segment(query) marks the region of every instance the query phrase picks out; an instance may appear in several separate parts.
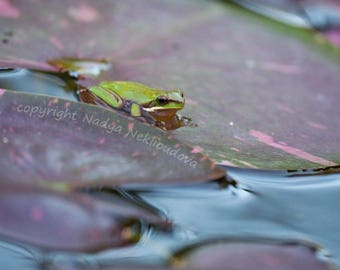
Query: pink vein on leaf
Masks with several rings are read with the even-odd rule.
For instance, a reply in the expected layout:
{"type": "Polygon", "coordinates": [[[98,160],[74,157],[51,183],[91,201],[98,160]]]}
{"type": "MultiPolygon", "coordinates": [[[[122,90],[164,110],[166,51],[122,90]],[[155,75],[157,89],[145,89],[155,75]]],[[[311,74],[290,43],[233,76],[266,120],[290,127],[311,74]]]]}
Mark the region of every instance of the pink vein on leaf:
{"type": "Polygon", "coordinates": [[[55,36],[51,36],[49,39],[52,44],[58,49],[61,51],[64,50],[64,46],[62,42],[55,36]]]}
{"type": "Polygon", "coordinates": [[[70,7],[68,11],[69,15],[75,20],[81,22],[89,23],[97,20],[100,16],[99,12],[94,8],[91,6],[85,4],[81,4],[83,5],[75,7],[70,7]]]}
{"type": "Polygon", "coordinates": [[[255,137],[261,142],[272,147],[279,149],[285,152],[305,160],[309,160],[309,161],[327,166],[333,166],[337,164],[330,161],[317,156],[311,154],[300,149],[292,147],[287,145],[283,145],[274,141],[274,140],[271,136],[259,131],[253,130],[251,130],[249,134],[255,137]]]}
{"type": "Polygon", "coordinates": [[[18,18],[20,15],[20,11],[15,7],[7,0],[0,0],[0,16],[2,16],[10,18],[18,18]]]}

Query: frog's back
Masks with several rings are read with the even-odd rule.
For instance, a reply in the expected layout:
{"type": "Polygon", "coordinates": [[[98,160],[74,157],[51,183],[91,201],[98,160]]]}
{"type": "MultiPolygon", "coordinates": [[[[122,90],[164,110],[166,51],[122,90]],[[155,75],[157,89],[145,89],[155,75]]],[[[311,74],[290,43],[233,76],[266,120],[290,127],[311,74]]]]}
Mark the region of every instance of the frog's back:
{"type": "Polygon", "coordinates": [[[104,88],[112,90],[125,100],[130,100],[140,104],[144,104],[148,103],[156,98],[163,93],[163,91],[156,89],[151,88],[143,84],[135,82],[125,81],[115,81],[113,82],[104,82],[100,83],[100,86],[104,88]]]}

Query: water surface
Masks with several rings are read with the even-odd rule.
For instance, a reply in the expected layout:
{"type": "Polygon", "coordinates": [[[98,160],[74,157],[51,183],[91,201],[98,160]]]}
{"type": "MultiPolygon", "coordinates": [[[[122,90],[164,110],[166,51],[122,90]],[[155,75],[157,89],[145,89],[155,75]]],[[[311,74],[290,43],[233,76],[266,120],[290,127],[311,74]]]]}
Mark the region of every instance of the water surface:
{"type": "MultiPolygon", "coordinates": [[[[80,254],[60,252],[41,253],[36,249],[31,249],[26,246],[22,251],[19,247],[13,250],[13,244],[2,243],[0,251],[1,265],[11,265],[11,269],[38,269],[44,261],[60,264],[78,263],[95,266],[107,266],[120,264],[127,265],[135,264],[140,265],[161,265],[166,264],[173,253],[191,244],[203,242],[207,240],[222,240],[237,242],[254,242],[283,243],[288,241],[294,243],[307,244],[313,246],[317,251],[316,255],[319,259],[340,267],[340,236],[339,232],[340,220],[338,208],[340,201],[340,174],[335,169],[333,173],[322,174],[323,171],[292,172],[278,171],[263,171],[225,167],[227,171],[229,184],[218,182],[212,182],[200,185],[181,187],[153,187],[141,189],[119,189],[118,191],[122,196],[139,205],[143,204],[160,211],[174,223],[174,230],[170,232],[161,232],[154,228],[144,228],[144,233],[139,243],[133,246],[108,250],[95,254],[80,254]],[[235,180],[237,184],[232,184],[231,179],[235,180]]],[[[105,189],[99,189],[90,193],[96,196],[103,196],[107,200],[118,192],[105,189]]]]}

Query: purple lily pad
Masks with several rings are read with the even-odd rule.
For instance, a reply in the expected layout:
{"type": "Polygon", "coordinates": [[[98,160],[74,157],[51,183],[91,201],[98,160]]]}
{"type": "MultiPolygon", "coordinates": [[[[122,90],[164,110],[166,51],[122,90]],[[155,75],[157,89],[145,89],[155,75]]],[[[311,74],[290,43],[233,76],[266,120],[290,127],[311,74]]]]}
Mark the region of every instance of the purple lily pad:
{"type": "MultiPolygon", "coordinates": [[[[243,270],[249,269],[258,270],[270,270],[275,269],[279,270],[294,269],[329,270],[331,269],[327,264],[317,259],[315,255],[315,251],[311,248],[303,245],[293,244],[279,244],[257,243],[235,242],[226,243],[220,242],[208,243],[192,246],[176,254],[171,258],[170,267],[150,267],[138,265],[122,266],[109,266],[99,269],[108,270],[119,270],[152,269],[156,270],[177,269],[189,270],[194,269],[205,269],[218,270],[222,269],[243,270]]],[[[64,265],[52,265],[50,269],[63,270],[75,270],[79,269],[96,270],[96,267],[91,267],[64,265]]]]}
{"type": "MultiPolygon", "coordinates": [[[[85,266],[81,265],[82,266],[68,265],[51,265],[46,268],[43,269],[48,270],[170,270],[174,268],[166,267],[160,267],[152,266],[150,267],[137,265],[139,266],[113,266],[101,267],[99,268],[94,266],[94,267],[85,266]]],[[[195,268],[186,268],[183,270],[195,270],[195,268]]],[[[215,270],[211,268],[210,268],[208,269],[215,270]]]]}
{"type": "Polygon", "coordinates": [[[0,132],[1,148],[0,162],[1,182],[35,184],[65,184],[75,187],[92,185],[97,186],[105,185],[110,187],[125,184],[140,184],[151,183],[160,184],[201,182],[215,179],[225,176],[225,171],[216,166],[210,159],[200,153],[198,149],[191,148],[173,139],[171,135],[123,115],[94,106],[55,98],[1,90],[0,103],[0,118],[1,128],[0,132]]]}
{"type": "Polygon", "coordinates": [[[11,241],[17,241],[30,244],[46,250],[62,250],[73,251],[92,252],[114,247],[135,243],[141,235],[140,226],[141,220],[168,228],[167,222],[159,217],[146,211],[139,207],[133,206],[125,202],[118,205],[98,200],[93,199],[88,196],[79,194],[60,192],[55,192],[34,187],[10,185],[1,185],[0,194],[0,236],[11,241]]]}
{"type": "MultiPolygon", "coordinates": [[[[339,96],[340,72],[339,65],[321,52],[320,48],[326,51],[325,41],[320,42],[320,37],[314,34],[272,27],[268,21],[235,12],[236,8],[216,1],[147,0],[133,1],[70,1],[62,5],[57,1],[1,1],[7,7],[0,12],[1,37],[7,41],[0,44],[0,60],[1,64],[47,68],[47,60],[64,57],[91,59],[105,59],[112,64],[112,68],[95,79],[97,83],[104,80],[130,80],[165,89],[179,88],[183,90],[187,100],[183,114],[191,117],[198,127],[194,129],[182,128],[175,133],[176,139],[199,147],[208,155],[221,163],[247,167],[275,169],[293,169],[311,167],[329,166],[340,163],[339,143],[340,139],[339,96]],[[298,38],[301,34],[306,40],[298,38]],[[53,10],[54,17],[49,16],[53,10]]],[[[328,48],[327,53],[334,58],[338,58],[340,50],[328,48]]]]}
{"type": "Polygon", "coordinates": [[[326,264],[316,259],[315,255],[312,249],[306,246],[289,244],[285,245],[277,245],[261,243],[220,243],[204,245],[184,253],[179,256],[178,260],[174,260],[175,264],[179,269],[189,267],[196,269],[225,269],[242,270],[246,269],[261,270],[270,270],[274,269],[278,270],[295,269],[304,269],[323,270],[330,269],[326,264]]]}

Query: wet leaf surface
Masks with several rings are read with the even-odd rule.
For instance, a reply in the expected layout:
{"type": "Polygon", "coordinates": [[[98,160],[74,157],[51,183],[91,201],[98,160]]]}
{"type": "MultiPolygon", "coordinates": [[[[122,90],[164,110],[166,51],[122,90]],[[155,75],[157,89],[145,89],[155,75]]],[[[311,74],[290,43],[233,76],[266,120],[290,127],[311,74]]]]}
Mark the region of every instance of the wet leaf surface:
{"type": "MultiPolygon", "coordinates": [[[[144,210],[140,207],[134,206],[122,200],[118,205],[111,203],[93,199],[88,196],[71,193],[54,192],[34,187],[1,184],[0,197],[0,233],[1,237],[16,242],[29,244],[45,250],[62,250],[73,251],[92,252],[114,247],[130,244],[137,242],[143,233],[142,229],[142,222],[150,224],[154,224],[164,228],[168,228],[167,222],[156,215],[144,210]]],[[[119,197],[115,199],[119,202],[119,197]]]]}
{"type": "Polygon", "coordinates": [[[112,68],[98,77],[95,82],[106,80],[126,80],[137,81],[159,88],[181,88],[188,100],[183,114],[190,116],[199,127],[194,129],[184,128],[175,133],[177,139],[202,148],[204,152],[220,162],[239,166],[275,169],[299,168],[329,166],[340,162],[339,150],[339,98],[338,87],[340,83],[339,65],[328,58],[318,48],[326,51],[333,58],[339,58],[339,50],[323,46],[319,36],[313,37],[312,33],[294,31],[281,25],[276,25],[258,17],[241,14],[233,7],[220,2],[206,1],[138,1],[131,0],[118,2],[110,1],[70,1],[65,5],[60,5],[58,1],[3,1],[8,4],[1,14],[2,36],[8,40],[0,45],[0,59],[3,65],[9,64],[49,68],[46,61],[61,57],[105,59],[112,64],[112,68]],[[154,25],[163,30],[155,32],[154,25]],[[52,9],[54,16],[49,16],[52,9]]]}
{"type": "Polygon", "coordinates": [[[138,184],[142,185],[147,183],[160,184],[182,184],[212,180],[224,176],[225,172],[198,151],[172,139],[172,135],[113,112],[96,107],[80,103],[75,103],[60,99],[1,90],[0,103],[1,121],[0,140],[1,152],[0,161],[1,181],[13,183],[45,184],[49,181],[50,185],[66,183],[72,186],[115,186],[123,184],[138,184]]]}

